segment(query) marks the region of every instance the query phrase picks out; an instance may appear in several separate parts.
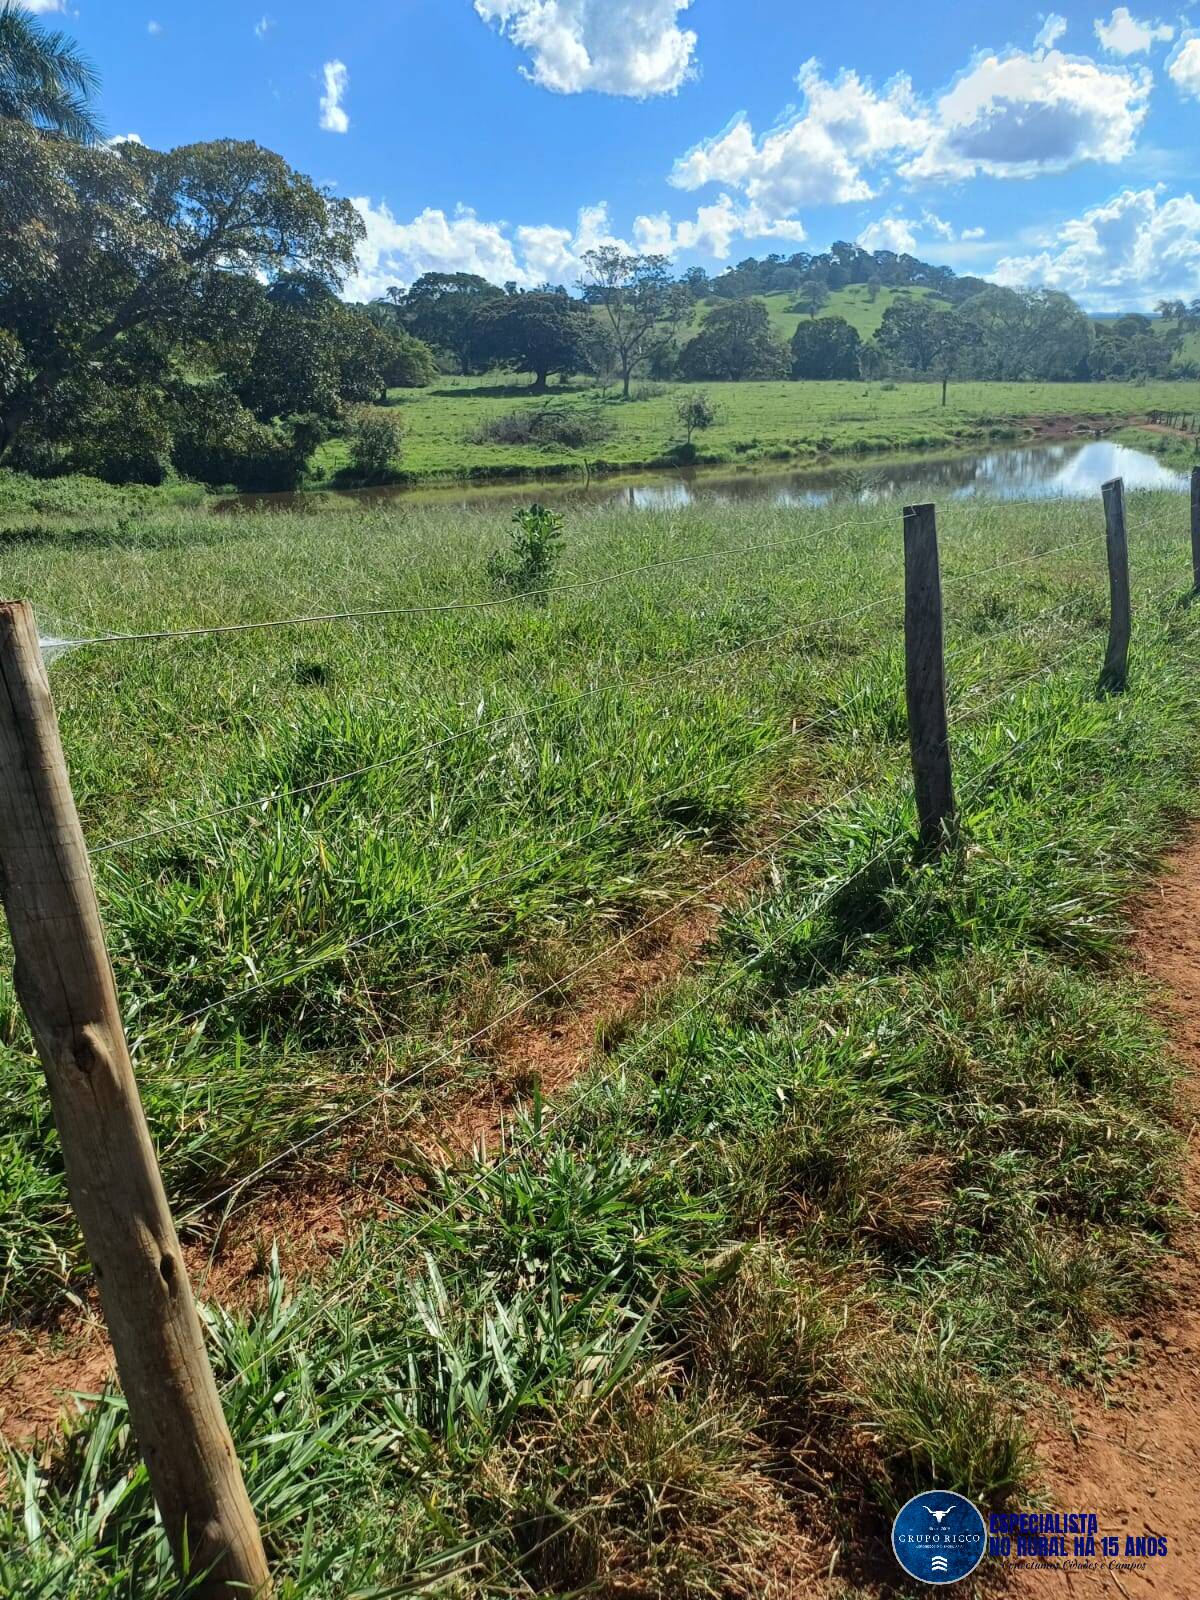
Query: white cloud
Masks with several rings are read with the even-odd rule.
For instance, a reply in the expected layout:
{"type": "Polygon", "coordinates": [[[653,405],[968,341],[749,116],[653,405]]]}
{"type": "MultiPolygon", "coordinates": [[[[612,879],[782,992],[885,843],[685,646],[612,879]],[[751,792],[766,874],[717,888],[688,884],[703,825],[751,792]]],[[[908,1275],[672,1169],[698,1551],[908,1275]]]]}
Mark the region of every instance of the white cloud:
{"type": "Polygon", "coordinates": [[[563,94],[590,90],[640,99],[676,91],[692,74],[696,33],[678,27],[679,13],[689,8],[692,0],[475,0],[475,12],[532,57],[532,68],[520,70],[538,85],[563,94]]]}
{"type": "Polygon", "coordinates": [[[1147,111],[1151,79],[1145,68],[1109,68],[1053,50],[1032,56],[1019,51],[981,56],[935,104],[936,134],[916,158],[900,168],[901,175],[913,179],[954,180],[980,175],[1015,179],[1064,170],[1085,161],[1119,162],[1131,153],[1147,111]]]}
{"type": "Polygon", "coordinates": [[[1001,259],[991,277],[1004,284],[1036,285],[1065,290],[1095,309],[1126,309],[1150,306],[1163,297],[1191,298],[1200,268],[1200,204],[1190,193],[1164,200],[1162,187],[1126,191],[1060,226],[1057,245],[1035,254],[1001,259]]]}
{"type": "Polygon", "coordinates": [[[348,88],[349,80],[348,70],[342,61],[335,59],[323,64],[324,91],[320,98],[320,126],[323,130],[344,135],[349,130],[349,118],[341,103],[348,88]]]}
{"type": "Polygon", "coordinates": [[[907,77],[894,78],[880,94],[854,71],[845,71],[835,80],[825,80],[817,63],[810,60],[797,77],[805,96],[804,111],[757,140],[748,118],[740,116],[713,138],[701,143],[677,161],[669,181],[679,188],[693,190],[715,181],[741,188],[750,201],[776,217],[785,217],[801,205],[848,203],[872,198],[875,191],[863,169],[885,156],[922,149],[932,130],[907,77]]]}
{"type": "Polygon", "coordinates": [[[1200,35],[1182,40],[1168,67],[1168,74],[1182,94],[1189,97],[1200,99],[1200,35]]]}
{"type": "Polygon", "coordinates": [[[150,20],[147,25],[147,30],[150,35],[154,37],[161,36],[164,30],[162,24],[155,20],[150,20]]]}
{"type": "Polygon", "coordinates": [[[1151,80],[1147,69],[1107,66],[1045,48],[1035,53],[980,54],[947,90],[932,101],[921,99],[906,76],[897,76],[879,90],[853,70],[826,79],[816,61],[806,62],[797,79],[805,98],[799,112],[759,137],[744,113],[676,161],[669,182],[688,191],[716,183],[738,193],[765,218],[791,221],[804,206],[856,203],[875,197],[893,174],[912,181],[956,181],[978,175],[1015,179],[1064,170],[1084,161],[1119,162],[1131,153],[1147,111],[1151,80]]]}
{"type": "Polygon", "coordinates": [[[615,233],[606,203],[582,206],[572,227],[547,223],[516,226],[480,218],[473,210],[460,204],[451,215],[439,208],[427,208],[408,222],[398,221],[384,202],[377,206],[366,196],[352,200],[366,227],[366,239],[359,253],[357,273],[345,289],[349,299],[376,299],[391,283],[408,283],[427,271],[474,272],[500,285],[511,280],[526,288],[545,282],[573,284],[580,275],[582,255],[603,245],[666,255],[695,252],[725,259],[735,238],[773,238],[799,243],[806,235],[800,222],[773,218],[724,194],[713,204],[699,207],[694,218],[674,219],[667,212],[636,217],[630,241],[615,233]]]}
{"type": "Polygon", "coordinates": [[[629,249],[629,244],[613,235],[606,204],[581,208],[574,229],[549,225],[520,226],[512,231],[506,223],[481,219],[472,209],[459,205],[451,216],[439,208],[428,207],[409,222],[398,221],[384,202],[377,207],[365,196],[352,201],[365,223],[367,236],[359,252],[358,271],[345,290],[349,299],[376,299],[391,283],[409,283],[427,271],[476,273],[499,285],[512,280],[527,288],[545,281],[571,283],[579,275],[581,254],[606,243],[629,249]]]}
{"type": "Polygon", "coordinates": [[[875,220],[857,236],[856,242],[862,249],[870,251],[886,250],[898,253],[912,254],[916,247],[916,233],[912,222],[900,216],[886,216],[875,220]]]}
{"type": "Polygon", "coordinates": [[[39,14],[57,12],[63,12],[67,10],[66,0],[22,0],[24,9],[34,14],[39,14]]]}
{"type": "Polygon", "coordinates": [[[961,231],[960,236],[961,240],[969,242],[983,239],[986,235],[986,229],[982,226],[975,226],[977,227],[965,228],[961,231]]]}
{"type": "Polygon", "coordinates": [[[954,226],[927,208],[918,219],[906,217],[898,211],[889,212],[873,221],[858,234],[856,242],[860,247],[869,251],[887,250],[897,253],[917,253],[920,238],[936,240],[943,245],[954,243],[957,236],[954,226]]]}
{"type": "Polygon", "coordinates": [[[1067,20],[1059,14],[1051,12],[1045,16],[1042,27],[1034,39],[1035,48],[1051,50],[1065,34],[1068,28],[1067,20]]]}
{"type": "Polygon", "coordinates": [[[114,147],[126,144],[140,145],[144,146],[145,142],[143,138],[135,132],[130,132],[125,134],[114,136],[104,141],[107,146],[114,147]]]}
{"type": "Polygon", "coordinates": [[[261,39],[265,38],[270,29],[275,26],[274,19],[264,14],[254,26],[254,33],[257,38],[261,39]]]}
{"type": "Polygon", "coordinates": [[[1097,38],[1105,50],[1123,57],[1148,51],[1155,42],[1168,42],[1174,38],[1174,29],[1170,24],[1154,23],[1134,18],[1126,6],[1117,6],[1108,22],[1096,18],[1094,29],[1097,38]]]}
{"type": "Polygon", "coordinates": [[[734,239],[774,239],[798,244],[808,236],[800,220],[773,217],[756,204],[741,204],[723,192],[714,203],[699,207],[694,218],[674,221],[666,211],[652,216],[643,215],[635,219],[634,230],[639,250],[673,256],[680,253],[696,252],[723,260],[728,258],[734,239]]]}

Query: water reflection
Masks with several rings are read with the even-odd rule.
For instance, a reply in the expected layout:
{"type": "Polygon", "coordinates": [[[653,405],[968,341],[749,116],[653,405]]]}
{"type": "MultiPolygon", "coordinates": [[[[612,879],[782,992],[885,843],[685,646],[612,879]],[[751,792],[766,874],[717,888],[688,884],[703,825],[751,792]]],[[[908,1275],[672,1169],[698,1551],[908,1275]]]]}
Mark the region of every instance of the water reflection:
{"type": "Polygon", "coordinates": [[[815,507],[826,503],[836,495],[866,504],[893,501],[918,484],[949,499],[1031,500],[1053,498],[1084,498],[1098,493],[1103,482],[1122,476],[1127,489],[1185,490],[1189,481],[1186,474],[1166,467],[1150,453],[1109,440],[1007,448],[947,458],[924,457],[880,466],[836,470],[744,475],[727,479],[705,475],[596,491],[599,503],[626,504],[633,509],[669,510],[696,503],[764,501],[780,506],[815,507]]]}
{"type": "MultiPolygon", "coordinates": [[[[866,504],[895,501],[917,486],[938,498],[1008,500],[1088,497],[1097,494],[1104,481],[1120,476],[1128,489],[1185,490],[1188,474],[1164,466],[1153,454],[1120,443],[1096,440],[997,448],[947,457],[921,456],[893,463],[728,474],[713,468],[665,474],[637,482],[600,482],[586,488],[561,484],[530,484],[503,490],[454,489],[434,493],[387,487],[339,494],[363,505],[410,501],[466,507],[498,507],[527,503],[534,498],[549,504],[568,502],[638,510],[668,511],[696,504],[742,504],[754,502],[801,508],[822,506],[834,497],[866,504]]],[[[325,495],[283,495],[242,496],[225,504],[250,509],[317,509],[329,503],[325,495]]]]}

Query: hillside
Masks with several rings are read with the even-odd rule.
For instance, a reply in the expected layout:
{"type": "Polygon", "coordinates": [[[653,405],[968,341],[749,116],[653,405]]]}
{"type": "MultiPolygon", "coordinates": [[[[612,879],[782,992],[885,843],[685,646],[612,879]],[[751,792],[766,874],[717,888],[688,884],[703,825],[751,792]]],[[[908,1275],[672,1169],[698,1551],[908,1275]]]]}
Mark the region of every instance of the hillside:
{"type": "MultiPolygon", "coordinates": [[[[874,300],[867,285],[855,284],[831,293],[829,301],[818,314],[822,317],[840,316],[857,330],[864,341],[876,333],[888,308],[898,299],[940,297],[935,290],[923,287],[877,288],[874,300]]],[[[792,309],[797,301],[795,292],[750,296],[766,306],[773,333],[785,342],[789,342],[799,322],[807,319],[808,313],[792,309]]],[[[715,297],[698,303],[685,337],[691,332],[697,331],[714,309],[729,302],[715,297]]]]}

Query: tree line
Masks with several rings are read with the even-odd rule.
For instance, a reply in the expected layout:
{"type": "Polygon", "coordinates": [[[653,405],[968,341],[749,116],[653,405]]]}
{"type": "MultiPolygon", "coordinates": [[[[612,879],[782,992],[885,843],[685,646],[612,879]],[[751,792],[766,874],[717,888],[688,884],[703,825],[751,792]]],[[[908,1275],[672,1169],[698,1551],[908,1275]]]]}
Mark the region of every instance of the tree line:
{"type": "Polygon", "coordinates": [[[365,232],[355,208],[252,141],[216,140],[159,152],[134,141],[106,142],[95,111],[96,71],[68,39],[7,0],[0,7],[0,464],[44,475],[81,470],[115,481],[160,482],[173,471],[209,484],[264,489],[294,486],[323,439],[357,430],[352,459],[368,473],[386,472],[394,433],[361,408],[385,399],[390,388],[427,386],[443,371],[529,373],[534,391],[581,373],[629,398],[637,375],[691,382],[898,377],[991,379],[1074,380],[1195,375],[1176,360],[1182,340],[1200,324],[1200,301],[1163,303],[1158,324],[1136,314],[1096,324],[1065,293],[1004,289],[901,254],[836,242],[829,252],[749,259],[712,278],[700,267],[676,274],[668,257],[607,246],[586,253],[576,285],[498,286],[474,274],[430,272],[365,307],[340,298],[365,232]],[[868,300],[890,291],[878,333],[866,341],[844,318],[823,314],[834,291],[865,284],[868,300]],[[802,320],[786,344],[773,330],[762,295],[783,293],[802,320]]]}

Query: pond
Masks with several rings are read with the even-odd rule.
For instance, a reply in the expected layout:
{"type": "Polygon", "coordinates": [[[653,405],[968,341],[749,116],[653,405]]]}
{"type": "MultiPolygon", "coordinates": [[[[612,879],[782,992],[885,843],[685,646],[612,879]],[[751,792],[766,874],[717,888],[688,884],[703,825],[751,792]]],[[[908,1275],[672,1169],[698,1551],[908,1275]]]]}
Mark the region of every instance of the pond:
{"type": "MultiPolygon", "coordinates": [[[[721,468],[674,470],[632,480],[604,479],[585,487],[560,481],[487,487],[463,486],[435,490],[392,487],[337,492],[338,497],[366,505],[404,502],[484,507],[540,501],[550,504],[566,501],[635,510],[667,510],[698,504],[741,504],[759,502],[781,506],[816,507],[837,496],[866,504],[895,501],[916,487],[936,498],[1015,500],[1087,497],[1098,494],[1102,483],[1121,476],[1127,489],[1186,490],[1188,474],[1168,467],[1147,451],[1107,440],[1073,441],[986,449],[949,456],[923,455],[896,461],[733,473],[721,468]]],[[[223,504],[251,509],[320,509],[328,492],[313,494],[244,495],[223,504]]]]}

